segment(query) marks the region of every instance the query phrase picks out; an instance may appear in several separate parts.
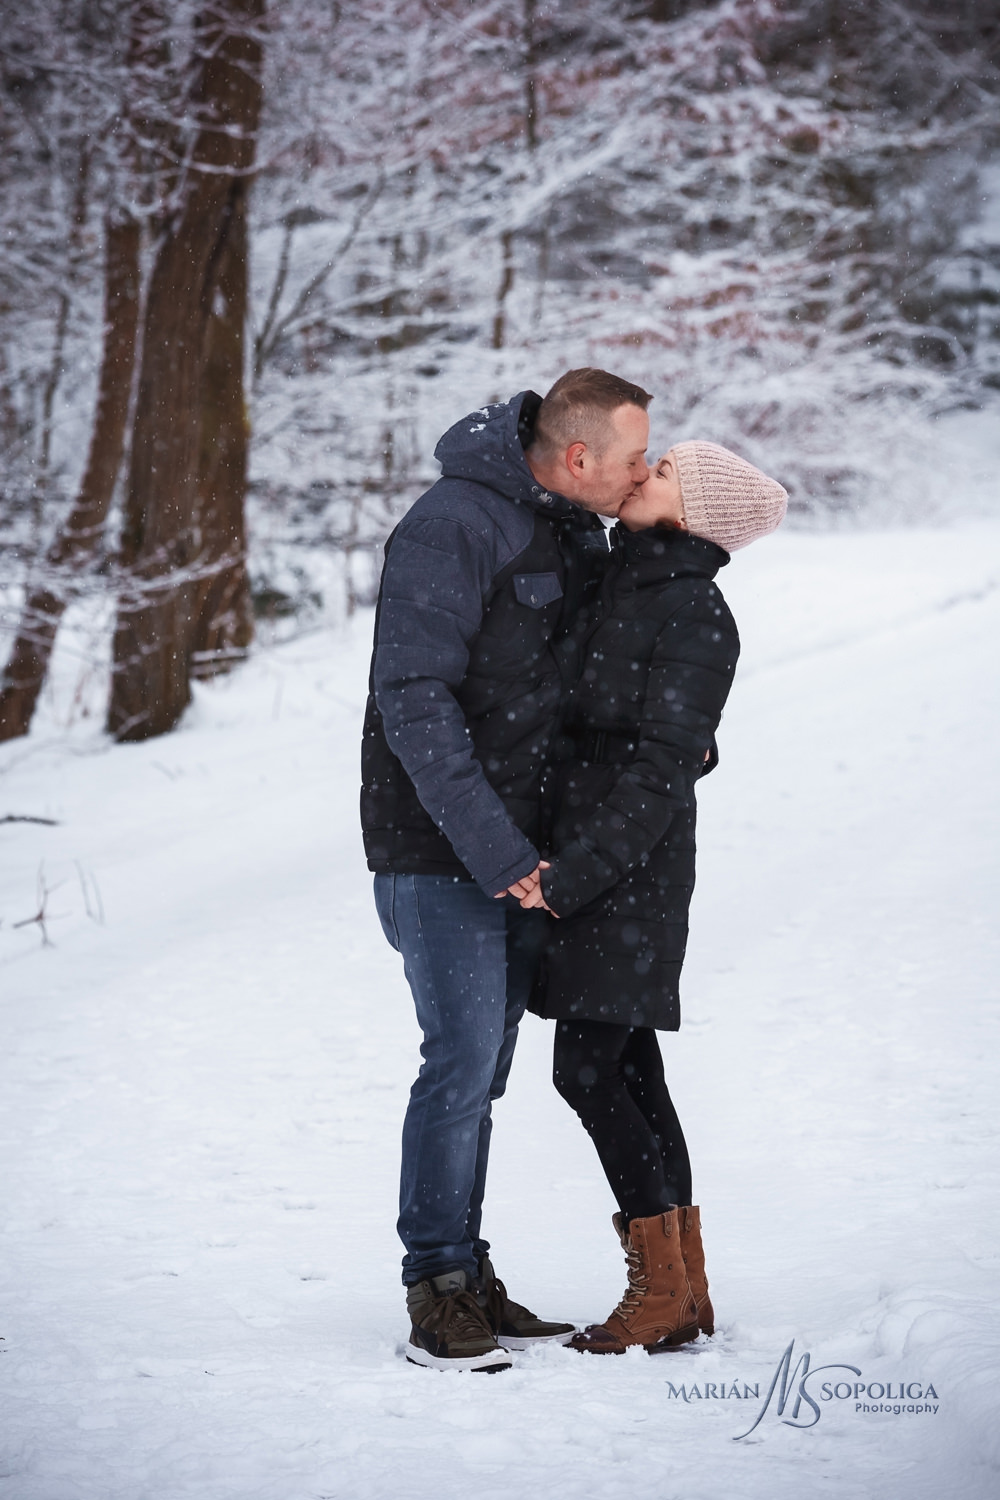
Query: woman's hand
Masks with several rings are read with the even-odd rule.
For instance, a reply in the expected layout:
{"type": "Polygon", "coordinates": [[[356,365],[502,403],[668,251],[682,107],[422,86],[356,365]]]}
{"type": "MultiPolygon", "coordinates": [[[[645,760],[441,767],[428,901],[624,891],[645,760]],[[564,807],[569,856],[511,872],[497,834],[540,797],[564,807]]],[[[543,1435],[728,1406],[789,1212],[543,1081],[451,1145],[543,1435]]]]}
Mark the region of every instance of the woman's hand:
{"type": "Polygon", "coordinates": [[[544,898],[541,885],[541,870],[550,868],[549,862],[541,862],[537,868],[523,883],[530,888],[519,898],[522,908],[527,909],[541,908],[547,911],[556,918],[556,913],[549,907],[544,898]]]}
{"type": "Polygon", "coordinates": [[[516,898],[524,909],[540,908],[550,912],[553,916],[557,916],[546,903],[541,888],[541,871],[550,868],[550,862],[540,861],[535,870],[515,883],[504,892],[498,893],[498,899],[507,894],[516,898]]]}

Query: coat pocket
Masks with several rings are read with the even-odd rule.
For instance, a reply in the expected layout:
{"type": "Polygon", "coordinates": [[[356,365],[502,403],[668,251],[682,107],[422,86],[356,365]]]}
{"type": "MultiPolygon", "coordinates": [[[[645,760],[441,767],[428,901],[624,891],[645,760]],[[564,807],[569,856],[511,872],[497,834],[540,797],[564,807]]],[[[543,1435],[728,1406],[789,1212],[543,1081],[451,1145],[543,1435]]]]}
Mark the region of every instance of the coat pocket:
{"type": "Polygon", "coordinates": [[[554,571],[545,573],[514,575],[513,582],[515,597],[520,604],[536,609],[540,609],[562,597],[563,589],[559,576],[554,571]]]}

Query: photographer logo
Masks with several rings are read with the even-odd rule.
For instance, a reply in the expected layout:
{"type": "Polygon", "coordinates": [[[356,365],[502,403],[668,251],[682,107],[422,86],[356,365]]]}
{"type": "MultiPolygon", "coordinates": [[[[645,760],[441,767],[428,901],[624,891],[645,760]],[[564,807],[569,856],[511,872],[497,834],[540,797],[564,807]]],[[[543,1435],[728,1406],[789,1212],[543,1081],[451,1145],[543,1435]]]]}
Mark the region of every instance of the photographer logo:
{"type": "Polygon", "coordinates": [[[761,1382],[735,1381],[705,1382],[700,1386],[667,1382],[668,1399],[685,1401],[762,1401],[753,1422],[734,1442],[750,1436],[768,1415],[797,1430],[814,1427],[833,1403],[849,1402],[856,1414],[909,1415],[936,1415],[941,1403],[933,1384],[919,1380],[899,1381],[865,1381],[860,1368],[850,1364],[833,1363],[813,1366],[809,1351],[800,1354],[793,1367],[794,1339],[781,1355],[763,1400],[760,1396],[761,1382]]]}

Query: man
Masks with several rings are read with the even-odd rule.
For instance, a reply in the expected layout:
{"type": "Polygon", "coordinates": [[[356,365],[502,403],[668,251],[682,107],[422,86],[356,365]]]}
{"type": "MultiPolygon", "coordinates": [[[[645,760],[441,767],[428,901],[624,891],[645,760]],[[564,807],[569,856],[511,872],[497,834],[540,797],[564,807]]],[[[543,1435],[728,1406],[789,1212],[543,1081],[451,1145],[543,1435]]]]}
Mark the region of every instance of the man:
{"type": "Polygon", "coordinates": [[[510,1299],[493,1273],[481,1227],[493,1101],[503,1093],[543,934],[544,915],[500,898],[539,870],[540,773],[560,709],[561,683],[552,645],[588,597],[608,549],[598,514],[613,515],[647,476],[648,393],[599,369],[581,369],[563,376],[542,401],[532,391],[475,413],[453,426],[436,447],[443,477],[413,505],[389,539],[380,593],[363,752],[362,820],[378,911],[387,939],[401,953],[424,1039],[404,1125],[398,1230],[405,1247],[403,1276],[412,1328],[406,1355],[412,1362],[440,1369],[500,1370],[511,1363],[508,1349],[571,1337],[572,1325],[544,1322],[510,1299]]]}

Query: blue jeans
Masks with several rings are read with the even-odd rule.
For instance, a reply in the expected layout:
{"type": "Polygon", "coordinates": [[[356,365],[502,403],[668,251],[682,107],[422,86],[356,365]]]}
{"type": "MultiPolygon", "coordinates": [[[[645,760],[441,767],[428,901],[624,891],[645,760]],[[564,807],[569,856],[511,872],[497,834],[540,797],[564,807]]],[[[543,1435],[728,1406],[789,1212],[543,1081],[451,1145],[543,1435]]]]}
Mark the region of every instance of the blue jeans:
{"type": "Polygon", "coordinates": [[[511,900],[495,901],[473,884],[446,876],[381,874],[374,878],[376,908],[388,942],[401,954],[423,1036],[420,1071],[412,1088],[403,1128],[399,1232],[404,1245],[403,1280],[406,1286],[456,1268],[475,1276],[478,1259],[490,1250],[480,1233],[491,1129],[491,1105],[504,1094],[517,1036],[545,935],[545,913],[524,911],[511,900]]]}

